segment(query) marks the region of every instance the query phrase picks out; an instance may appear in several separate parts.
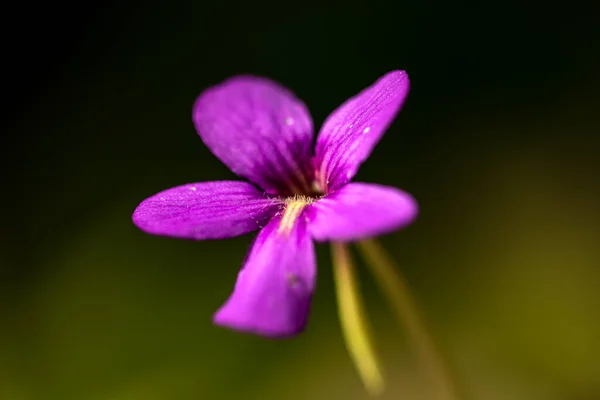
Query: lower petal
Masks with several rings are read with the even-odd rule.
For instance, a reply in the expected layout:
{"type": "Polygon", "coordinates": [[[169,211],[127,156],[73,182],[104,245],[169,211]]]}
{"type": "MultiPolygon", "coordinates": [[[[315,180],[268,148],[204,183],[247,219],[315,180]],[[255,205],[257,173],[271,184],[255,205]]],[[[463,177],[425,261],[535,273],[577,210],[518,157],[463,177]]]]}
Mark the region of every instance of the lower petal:
{"type": "Polygon", "coordinates": [[[280,230],[282,217],[273,218],[259,234],[243,267],[239,274],[233,293],[227,301],[217,312],[212,319],[215,324],[236,330],[273,338],[280,338],[292,336],[303,331],[306,324],[316,277],[316,263],[313,242],[306,229],[306,223],[303,217],[298,219],[290,231],[280,230]]]}
{"type": "Polygon", "coordinates": [[[361,183],[350,183],[309,206],[306,216],[309,220],[309,227],[311,235],[318,241],[332,240],[339,241],[351,241],[379,235],[401,228],[411,223],[417,215],[418,211],[417,203],[411,195],[398,189],[381,185],[361,183]]]}

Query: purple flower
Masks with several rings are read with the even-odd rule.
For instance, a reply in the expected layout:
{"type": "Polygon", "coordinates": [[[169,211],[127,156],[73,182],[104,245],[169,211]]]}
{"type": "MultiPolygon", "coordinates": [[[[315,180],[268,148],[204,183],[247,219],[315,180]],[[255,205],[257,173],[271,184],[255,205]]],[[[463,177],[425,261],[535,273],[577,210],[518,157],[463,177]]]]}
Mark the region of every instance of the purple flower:
{"type": "Polygon", "coordinates": [[[269,337],[285,337],[300,333],[305,327],[316,280],[316,265],[313,241],[353,241],[393,231],[412,222],[417,213],[417,204],[410,195],[398,189],[374,184],[350,182],[397,114],[409,92],[409,80],[405,71],[392,71],[342,105],[327,118],[317,138],[313,153],[313,124],[307,108],[294,94],[278,84],[264,78],[245,76],[231,78],[203,92],[193,106],[193,120],[199,135],[212,152],[235,173],[251,182],[223,181],[189,184],[168,189],[144,200],[133,213],[133,221],[142,230],[151,234],[198,240],[229,238],[261,229],[239,274],[232,295],[213,317],[214,324],[269,337]]]}

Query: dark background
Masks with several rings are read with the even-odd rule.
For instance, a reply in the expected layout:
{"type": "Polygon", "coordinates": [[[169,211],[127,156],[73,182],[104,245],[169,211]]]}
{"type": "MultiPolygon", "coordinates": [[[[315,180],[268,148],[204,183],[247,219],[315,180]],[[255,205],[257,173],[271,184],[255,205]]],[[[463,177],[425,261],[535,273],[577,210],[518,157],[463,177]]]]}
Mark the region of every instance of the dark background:
{"type": "MultiPolygon", "coordinates": [[[[411,284],[436,334],[476,399],[600,399],[600,299],[599,200],[600,142],[599,25],[594,14],[572,2],[554,6],[548,3],[405,1],[350,1],[149,3],[26,4],[5,10],[3,27],[2,210],[0,257],[0,399],[144,399],[295,399],[366,398],[339,334],[327,246],[319,247],[319,284],[308,332],[293,341],[273,342],[213,328],[209,317],[228,296],[252,236],[217,242],[187,242],[147,236],[133,227],[130,214],[140,201],[159,190],[184,183],[234,178],[199,140],[190,120],[193,101],[203,89],[237,73],[267,75],[292,89],[309,106],[317,127],[336,106],[394,68],[407,70],[413,88],[401,113],[356,179],[398,186],[414,194],[421,206],[420,220],[408,229],[383,238],[411,284]]],[[[419,373],[404,330],[396,324],[368,275],[361,270],[362,284],[390,380],[388,398],[428,398],[427,380],[419,373]]]]}

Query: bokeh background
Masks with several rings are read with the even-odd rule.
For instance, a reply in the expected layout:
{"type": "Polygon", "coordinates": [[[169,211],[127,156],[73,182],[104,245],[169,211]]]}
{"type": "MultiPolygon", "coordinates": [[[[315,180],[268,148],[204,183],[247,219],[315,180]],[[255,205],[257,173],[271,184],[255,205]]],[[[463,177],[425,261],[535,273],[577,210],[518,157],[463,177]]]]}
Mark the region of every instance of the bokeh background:
{"type": "MultiPolygon", "coordinates": [[[[293,341],[269,341],[212,327],[210,317],[228,296],[253,235],[225,241],[191,242],[147,236],[131,224],[132,211],[142,199],[169,186],[234,177],[203,145],[191,124],[191,105],[201,90],[237,73],[265,75],[285,84],[307,103],[318,126],[335,107],[391,69],[406,69],[413,87],[403,110],[356,179],[398,186],[414,194],[421,206],[420,220],[408,229],[382,238],[409,281],[435,335],[476,400],[600,400],[600,196],[599,27],[593,14],[570,3],[556,7],[546,2],[525,2],[363,1],[244,2],[206,1],[15,5],[5,15],[3,42],[2,214],[0,250],[0,400],[363,399],[367,398],[343,345],[338,322],[327,246],[320,246],[318,288],[308,331],[293,341]]],[[[397,324],[363,265],[359,263],[362,287],[389,379],[388,399],[433,399],[428,381],[419,370],[404,329],[397,324]]]]}

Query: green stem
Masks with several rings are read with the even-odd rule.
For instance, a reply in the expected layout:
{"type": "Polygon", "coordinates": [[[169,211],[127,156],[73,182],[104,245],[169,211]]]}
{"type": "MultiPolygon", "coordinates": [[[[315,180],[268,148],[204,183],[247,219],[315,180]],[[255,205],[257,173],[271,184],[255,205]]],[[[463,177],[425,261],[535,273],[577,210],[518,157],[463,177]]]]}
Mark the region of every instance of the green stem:
{"type": "Polygon", "coordinates": [[[333,267],[341,326],[343,335],[349,352],[368,392],[373,396],[381,394],[384,388],[384,382],[379,364],[369,333],[356,278],[355,268],[352,262],[350,252],[347,246],[341,243],[332,243],[332,249],[333,267]]]}
{"type": "Polygon", "coordinates": [[[375,277],[392,306],[397,318],[406,328],[415,347],[422,365],[437,390],[439,399],[448,400],[456,400],[463,397],[458,395],[458,387],[427,329],[423,319],[420,315],[416,302],[411,294],[407,283],[399,271],[394,265],[389,256],[380,244],[375,239],[360,241],[357,245],[365,261],[370,267],[375,277]]]}

